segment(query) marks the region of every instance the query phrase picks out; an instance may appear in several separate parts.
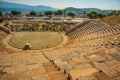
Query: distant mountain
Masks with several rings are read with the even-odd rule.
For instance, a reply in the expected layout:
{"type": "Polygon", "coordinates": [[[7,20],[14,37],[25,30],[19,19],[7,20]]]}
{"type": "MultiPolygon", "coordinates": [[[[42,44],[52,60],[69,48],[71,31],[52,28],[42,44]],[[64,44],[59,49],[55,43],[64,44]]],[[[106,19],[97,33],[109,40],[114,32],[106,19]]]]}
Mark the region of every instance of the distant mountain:
{"type": "Polygon", "coordinates": [[[55,11],[58,9],[50,7],[41,5],[36,6],[32,6],[21,4],[12,3],[4,2],[0,1],[0,9],[1,9],[6,12],[11,12],[12,10],[16,10],[24,12],[36,11],[37,12],[51,11],[55,11]]]}
{"type": "Polygon", "coordinates": [[[71,7],[67,7],[66,10],[70,12],[75,12],[77,14],[81,14],[85,11],[88,13],[94,11],[98,13],[102,13],[107,15],[108,14],[112,11],[114,10],[103,10],[96,8],[77,8],[71,7]]]}
{"type": "MultiPolygon", "coordinates": [[[[31,6],[23,4],[12,3],[0,1],[0,10],[3,10],[3,12],[7,13],[5,12],[9,13],[13,10],[15,10],[23,12],[27,12],[34,11],[39,12],[52,11],[56,11],[57,9],[58,8],[54,8],[47,6],[40,5],[36,6],[31,6]]],[[[81,8],[67,7],[66,10],[69,11],[75,12],[75,13],[79,15],[80,14],[81,14],[85,11],[88,13],[92,11],[94,11],[98,13],[102,13],[107,15],[108,14],[112,11],[114,10],[103,10],[96,8],[81,8]]]]}

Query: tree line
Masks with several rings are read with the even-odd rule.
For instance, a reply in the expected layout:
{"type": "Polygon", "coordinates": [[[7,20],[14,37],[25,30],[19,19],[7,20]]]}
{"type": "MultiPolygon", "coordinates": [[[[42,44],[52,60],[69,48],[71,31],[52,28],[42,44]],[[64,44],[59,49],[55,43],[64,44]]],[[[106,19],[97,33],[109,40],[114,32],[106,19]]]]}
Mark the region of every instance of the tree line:
{"type": "MultiPolygon", "coordinates": [[[[39,16],[44,16],[44,15],[49,17],[50,18],[53,16],[51,15],[58,16],[59,17],[63,15],[64,17],[68,16],[73,17],[75,17],[76,14],[73,12],[67,12],[64,8],[64,10],[50,11],[45,11],[44,14],[40,13],[39,16]]],[[[22,12],[13,10],[12,12],[11,10],[11,14],[15,16],[18,16],[22,14],[22,12]]],[[[37,16],[37,12],[33,11],[29,12],[28,16],[37,16]]]]}
{"type": "Polygon", "coordinates": [[[107,16],[118,15],[120,14],[119,10],[118,12],[114,11],[112,11],[107,15],[102,14],[104,13],[98,13],[94,11],[87,13],[85,10],[83,13],[85,16],[86,14],[88,18],[92,19],[103,18],[107,16]]]}
{"type": "MultiPolygon", "coordinates": [[[[34,11],[32,11],[25,15],[28,16],[34,17],[37,16],[42,17],[43,16],[47,16],[49,19],[53,17],[54,16],[56,16],[59,20],[62,15],[65,19],[66,16],[68,16],[72,18],[76,17],[80,17],[82,16],[78,15],[74,12],[70,12],[65,9],[61,10],[53,11],[46,11],[42,13],[38,13],[34,11]]],[[[98,13],[94,11],[90,12],[85,11],[81,14],[83,14],[85,18],[95,19],[99,18],[103,18],[107,16],[115,15],[120,14],[120,12],[112,11],[107,15],[105,15],[102,13],[98,13]]],[[[23,14],[21,13],[23,12],[14,10],[10,12],[12,13],[10,15],[16,16],[20,16],[23,14]]],[[[0,12],[0,16],[2,16],[3,15],[1,9],[0,12]]],[[[4,15],[9,15],[7,13],[4,15]]]]}

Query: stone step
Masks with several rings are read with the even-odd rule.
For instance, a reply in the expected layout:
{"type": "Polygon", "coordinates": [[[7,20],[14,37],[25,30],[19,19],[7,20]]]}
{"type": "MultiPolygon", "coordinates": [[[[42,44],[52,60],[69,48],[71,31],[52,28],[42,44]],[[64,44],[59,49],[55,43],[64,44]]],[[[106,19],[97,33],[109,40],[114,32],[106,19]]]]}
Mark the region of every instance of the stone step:
{"type": "Polygon", "coordinates": [[[47,72],[57,71],[58,70],[54,67],[44,67],[47,72]]]}
{"type": "Polygon", "coordinates": [[[64,71],[55,71],[47,73],[49,74],[50,80],[66,80],[67,79],[67,75],[62,72],[64,71]]]}
{"type": "Polygon", "coordinates": [[[60,71],[50,74],[49,75],[50,80],[67,80],[67,75],[62,73],[57,73],[60,71]]]}
{"type": "Polygon", "coordinates": [[[58,74],[63,74],[63,71],[52,71],[47,74],[53,75],[58,74]]]}
{"type": "Polygon", "coordinates": [[[43,66],[46,67],[53,67],[55,66],[51,63],[49,62],[43,63],[43,66]]]}
{"type": "Polygon", "coordinates": [[[47,72],[50,79],[51,80],[67,80],[67,75],[63,73],[65,72],[61,71],[58,71],[56,67],[55,69],[55,67],[52,63],[48,62],[47,63],[43,63],[43,65],[46,71],[47,72]]]}

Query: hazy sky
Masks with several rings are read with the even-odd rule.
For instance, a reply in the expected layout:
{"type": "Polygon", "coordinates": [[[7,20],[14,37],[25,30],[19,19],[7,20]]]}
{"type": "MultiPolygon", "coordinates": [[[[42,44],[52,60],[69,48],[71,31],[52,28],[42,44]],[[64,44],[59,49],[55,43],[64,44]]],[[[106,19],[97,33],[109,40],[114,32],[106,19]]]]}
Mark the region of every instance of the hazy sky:
{"type": "Polygon", "coordinates": [[[93,8],[108,9],[115,9],[120,10],[120,0],[0,0],[1,1],[10,2],[24,4],[31,5],[35,6],[33,5],[44,5],[53,7],[62,9],[68,7],[84,8],[93,8]]]}

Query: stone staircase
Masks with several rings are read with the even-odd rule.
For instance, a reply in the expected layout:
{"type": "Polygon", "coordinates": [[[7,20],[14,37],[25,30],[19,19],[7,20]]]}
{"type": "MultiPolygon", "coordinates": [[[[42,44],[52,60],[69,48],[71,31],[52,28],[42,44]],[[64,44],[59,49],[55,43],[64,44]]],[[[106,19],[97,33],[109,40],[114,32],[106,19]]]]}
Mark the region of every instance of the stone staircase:
{"type": "Polygon", "coordinates": [[[55,67],[56,66],[49,62],[45,62],[47,63],[43,63],[43,65],[45,69],[45,71],[46,71],[48,75],[50,80],[67,80],[67,74],[64,74],[64,71],[59,70],[55,67]]]}

